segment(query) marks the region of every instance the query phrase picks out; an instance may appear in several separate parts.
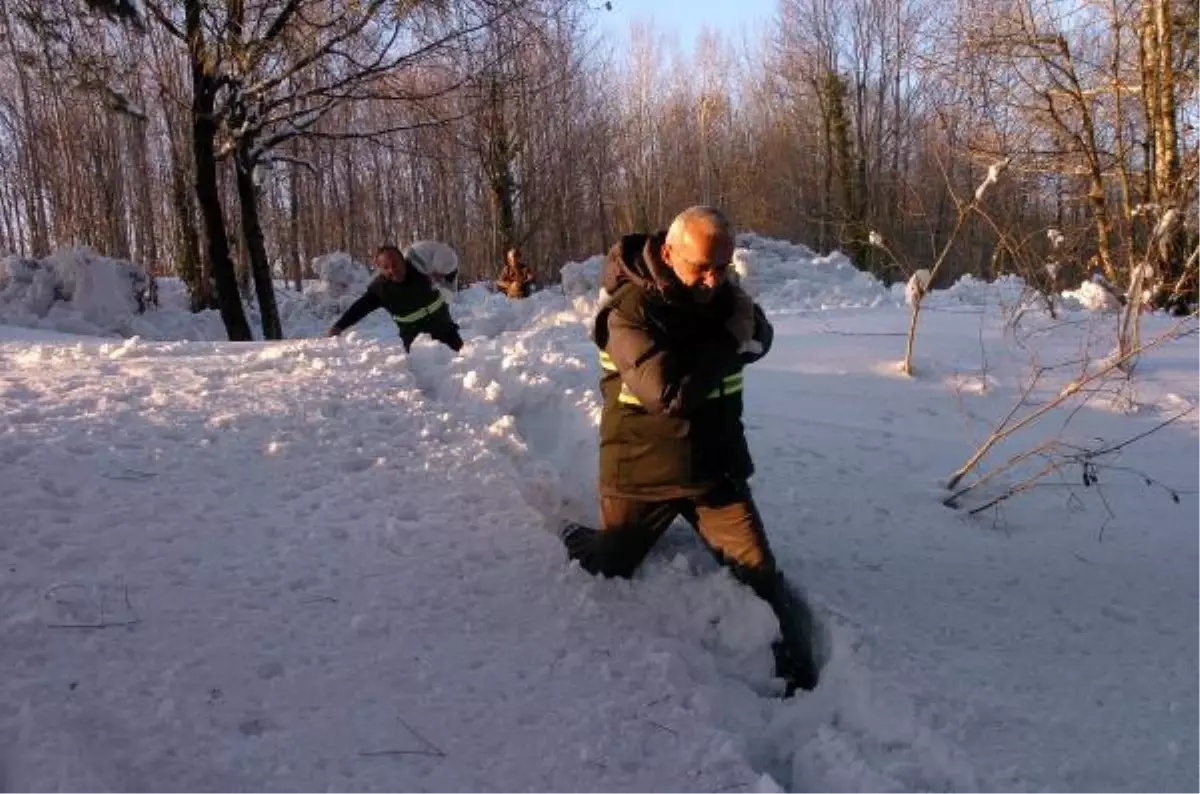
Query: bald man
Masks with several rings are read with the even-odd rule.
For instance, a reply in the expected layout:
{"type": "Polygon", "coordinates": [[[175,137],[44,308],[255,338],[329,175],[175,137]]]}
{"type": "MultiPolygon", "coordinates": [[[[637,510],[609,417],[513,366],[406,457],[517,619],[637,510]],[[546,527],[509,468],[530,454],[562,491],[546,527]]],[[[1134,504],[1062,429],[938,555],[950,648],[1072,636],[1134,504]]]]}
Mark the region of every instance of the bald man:
{"type": "Polygon", "coordinates": [[[676,517],[687,519],[716,557],[772,607],[780,622],[781,638],[775,643],[776,673],[785,681],[785,694],[816,687],[818,666],[814,656],[813,620],[806,602],[778,570],[748,484],[754,469],[742,423],[743,367],[768,353],[774,332],[761,309],[726,277],[735,244],[728,219],[715,208],[696,206],[683,211],[664,233],[626,235],[609,253],[600,279],[608,297],[595,318],[593,340],[600,349],[603,407],[600,428],[599,484],[602,528],[596,529],[571,523],[561,531],[569,555],[591,573],[629,578],[676,517]]]}
{"type": "Polygon", "coordinates": [[[458,326],[452,318],[445,298],[434,285],[432,277],[416,266],[415,261],[395,246],[387,243],[378,249],[372,263],[379,275],[369,283],[364,294],[348,307],[327,331],[326,336],[337,336],[377,309],[383,308],[392,315],[405,350],[409,351],[414,341],[422,334],[426,334],[457,352],[464,346],[458,326]]]}

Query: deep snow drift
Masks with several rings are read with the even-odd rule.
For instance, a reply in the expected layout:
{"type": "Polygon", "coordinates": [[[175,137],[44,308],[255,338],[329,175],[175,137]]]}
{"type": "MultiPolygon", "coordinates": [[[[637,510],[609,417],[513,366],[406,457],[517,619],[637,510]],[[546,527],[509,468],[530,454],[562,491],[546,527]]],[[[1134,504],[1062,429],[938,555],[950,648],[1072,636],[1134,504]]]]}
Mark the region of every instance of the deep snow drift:
{"type": "MultiPolygon", "coordinates": [[[[14,256],[0,259],[0,324],[83,335],[164,340],[220,341],[227,338],[216,310],[190,314],[184,287],[177,278],[157,278],[157,306],[143,311],[135,295],[146,292],[146,277],[139,265],[96,255],[85,248],[71,248],[37,261],[14,256]]],[[[905,305],[905,285],[900,283],[888,288],[869,275],[856,269],[845,255],[836,251],[822,257],[803,245],[747,234],[739,235],[733,263],[744,287],[774,314],[831,309],[899,307],[905,305]]],[[[305,283],[304,293],[295,293],[290,282],[277,281],[277,300],[286,338],[314,337],[359,295],[371,276],[368,267],[341,251],[314,258],[312,265],[319,278],[305,283]]],[[[980,306],[992,303],[1014,305],[1022,301],[1023,284],[1019,278],[1006,276],[989,285],[968,275],[946,290],[934,291],[927,299],[927,306],[980,306]]],[[[527,322],[528,315],[478,285],[466,289],[457,302],[480,322],[479,332],[489,336],[527,322]]],[[[562,267],[562,283],[547,291],[570,298],[595,299],[601,256],[562,267]]],[[[1115,311],[1111,296],[1094,283],[1088,282],[1057,297],[1065,310],[1115,311]]],[[[257,336],[261,325],[253,299],[244,305],[253,331],[257,336]]]]}
{"type": "MultiPolygon", "coordinates": [[[[563,499],[583,519],[593,512],[598,365],[586,328],[594,304],[596,260],[564,267],[564,286],[516,303],[474,287],[453,299],[468,344],[459,356],[423,338],[407,357],[382,311],[341,338],[230,345],[212,315],[188,315],[177,284],[162,284],[162,308],[129,318],[112,307],[87,315],[71,300],[53,300],[48,314],[12,314],[29,296],[8,282],[5,321],[37,328],[0,327],[0,474],[8,484],[0,551],[0,778],[10,789],[511,790],[1193,790],[1197,788],[1197,426],[1195,412],[1128,447],[1095,487],[1053,480],[976,517],[941,506],[943,480],[1018,398],[1033,359],[1048,365],[1111,348],[1113,316],[1070,311],[1057,323],[1030,309],[1015,334],[1004,322],[1020,287],[969,282],[931,295],[918,340],[916,379],[896,374],[907,320],[902,285],[888,289],[798,245],[744,237],[737,268],[776,322],[776,349],[747,373],[747,427],[759,470],[753,484],[781,565],[805,587],[832,635],[833,654],[817,692],[780,702],[770,671],[771,612],[717,567],[685,528],[674,528],[633,581],[595,580],[569,564],[538,509],[563,499]],[[101,334],[139,334],[135,340],[55,334],[66,316],[101,334]]],[[[1095,398],[1073,415],[1066,437],[1088,446],[1140,434],[1200,402],[1195,337],[1167,344],[1143,359],[1131,388],[1095,398]]],[[[319,336],[366,274],[336,257],[304,295],[280,291],[288,336],[319,336]]],[[[1033,406],[1058,391],[1072,372],[1064,367],[1027,398],[1033,406]]],[[[1174,322],[1148,316],[1145,337],[1174,322]]],[[[1022,436],[1009,453],[1056,430],[1022,436]]]]}

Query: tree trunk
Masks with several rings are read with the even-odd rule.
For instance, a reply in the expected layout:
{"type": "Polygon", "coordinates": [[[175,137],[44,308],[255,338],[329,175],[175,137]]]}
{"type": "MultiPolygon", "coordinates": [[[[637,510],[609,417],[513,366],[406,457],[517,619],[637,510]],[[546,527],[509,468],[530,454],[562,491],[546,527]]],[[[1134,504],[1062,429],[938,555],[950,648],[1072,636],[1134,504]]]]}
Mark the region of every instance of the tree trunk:
{"type": "Polygon", "coordinates": [[[136,210],[134,214],[138,257],[147,268],[162,274],[162,265],[159,261],[159,248],[154,227],[153,203],[150,184],[154,177],[148,155],[149,147],[149,138],[147,134],[147,122],[139,119],[129,119],[130,158],[138,172],[135,176],[136,210]]]}
{"type": "Polygon", "coordinates": [[[220,197],[215,144],[217,124],[213,116],[216,86],[214,77],[207,72],[208,55],[204,44],[199,0],[188,0],[186,7],[186,21],[190,44],[190,61],[192,81],[192,142],[196,171],[195,191],[207,235],[209,259],[217,292],[217,302],[230,341],[249,341],[253,338],[241,304],[220,197]]]}
{"type": "Polygon", "coordinates": [[[248,257],[249,267],[259,305],[264,340],[278,340],[283,338],[275,296],[274,284],[265,246],[258,208],[258,192],[254,182],[254,165],[250,148],[253,142],[244,136],[239,142],[236,157],[236,184],[238,195],[243,239],[248,257]]]}
{"type": "Polygon", "coordinates": [[[861,157],[856,159],[850,139],[850,131],[845,102],[846,91],[844,81],[832,71],[825,75],[826,94],[831,120],[832,143],[837,165],[839,181],[841,210],[839,214],[841,223],[840,241],[847,249],[856,266],[861,269],[868,267],[864,254],[865,237],[858,198],[861,188],[858,183],[864,178],[860,170],[864,163],[861,157]]]}
{"type": "Polygon", "coordinates": [[[303,279],[299,240],[299,204],[298,173],[300,166],[294,163],[289,166],[288,195],[289,245],[289,270],[292,276],[297,293],[301,293],[303,289],[303,279]]]}
{"type": "Polygon", "coordinates": [[[1147,2],[1143,7],[1139,21],[1138,56],[1141,81],[1143,122],[1145,126],[1145,133],[1140,137],[1144,163],[1143,170],[1143,200],[1149,202],[1157,201],[1155,179],[1156,168],[1155,157],[1157,136],[1156,123],[1160,115],[1158,108],[1157,43],[1151,3],[1147,2]]]}
{"type": "Polygon", "coordinates": [[[168,133],[172,137],[171,162],[172,203],[176,218],[175,223],[178,242],[175,269],[188,288],[190,309],[195,312],[216,308],[211,286],[209,269],[204,262],[200,250],[199,232],[195,222],[195,207],[192,195],[189,191],[182,158],[183,154],[174,144],[174,134],[168,133]]]}
{"type": "MultiPolygon", "coordinates": [[[[1173,61],[1175,52],[1175,36],[1169,0],[1152,0],[1154,7],[1154,24],[1157,48],[1153,55],[1157,62],[1157,116],[1153,130],[1155,154],[1154,169],[1156,201],[1160,202],[1160,212],[1165,212],[1167,208],[1177,208],[1188,199],[1182,193],[1180,168],[1175,69],[1173,61]]],[[[1148,255],[1151,261],[1157,260],[1157,287],[1176,280],[1182,273],[1187,246],[1186,224],[1180,223],[1173,226],[1170,231],[1148,255]]]]}

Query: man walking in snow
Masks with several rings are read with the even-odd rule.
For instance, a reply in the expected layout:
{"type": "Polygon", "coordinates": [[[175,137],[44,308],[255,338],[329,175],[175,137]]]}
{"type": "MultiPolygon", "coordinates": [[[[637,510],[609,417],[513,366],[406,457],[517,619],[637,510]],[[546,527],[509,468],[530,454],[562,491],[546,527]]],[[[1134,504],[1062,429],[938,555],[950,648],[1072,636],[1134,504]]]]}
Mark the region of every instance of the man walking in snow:
{"type": "Polygon", "coordinates": [[[379,274],[368,286],[364,294],[352,304],[327,331],[327,336],[336,336],[377,309],[384,308],[391,314],[407,352],[419,334],[426,333],[457,352],[464,346],[457,325],[453,320],[445,298],[434,285],[430,276],[415,266],[414,260],[393,245],[385,245],[379,248],[372,264],[379,274]]]}
{"type": "Polygon", "coordinates": [[[592,336],[600,351],[604,403],[600,427],[599,483],[602,529],[570,524],[561,532],[570,557],[591,573],[629,578],[662,534],[679,515],[692,525],[716,557],[772,608],[780,623],[781,639],[775,643],[776,672],[787,683],[787,693],[816,687],[818,672],[814,653],[813,620],[807,604],[778,570],[748,484],[754,467],[742,425],[743,366],[767,355],[774,333],[761,308],[725,278],[734,247],[730,223],[717,209],[693,206],[679,215],[665,233],[626,235],[609,253],[600,279],[608,296],[595,319],[592,336]]]}

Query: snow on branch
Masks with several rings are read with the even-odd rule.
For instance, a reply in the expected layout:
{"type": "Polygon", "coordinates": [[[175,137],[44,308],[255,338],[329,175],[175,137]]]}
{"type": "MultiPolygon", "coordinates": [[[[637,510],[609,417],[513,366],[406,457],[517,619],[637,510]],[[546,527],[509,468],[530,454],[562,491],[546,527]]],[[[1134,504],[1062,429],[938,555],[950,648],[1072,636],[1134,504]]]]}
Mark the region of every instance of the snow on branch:
{"type": "Polygon", "coordinates": [[[986,178],[977,188],[974,195],[977,202],[982,201],[983,198],[990,186],[996,184],[999,177],[1011,162],[1011,157],[1007,157],[1002,160],[995,162],[989,166],[986,178]]]}

